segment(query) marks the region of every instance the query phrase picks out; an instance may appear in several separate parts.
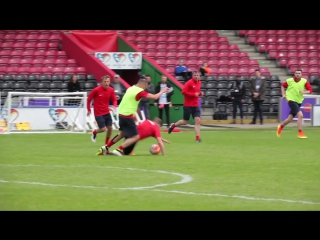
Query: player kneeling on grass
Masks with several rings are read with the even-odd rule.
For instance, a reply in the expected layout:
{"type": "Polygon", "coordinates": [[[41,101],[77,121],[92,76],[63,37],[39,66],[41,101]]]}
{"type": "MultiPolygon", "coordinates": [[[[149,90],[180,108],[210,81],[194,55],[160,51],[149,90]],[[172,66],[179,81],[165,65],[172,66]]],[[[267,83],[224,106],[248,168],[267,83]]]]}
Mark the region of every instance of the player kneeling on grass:
{"type": "MultiPolygon", "coordinates": [[[[162,120],[156,117],[153,121],[149,120],[145,120],[137,126],[137,127],[139,138],[138,142],[149,137],[153,137],[156,138],[161,151],[162,155],[166,155],[164,146],[163,142],[169,143],[171,142],[167,140],[162,138],[161,135],[160,127],[162,126],[162,120]]],[[[96,155],[105,155],[110,154],[109,152],[109,148],[123,138],[125,136],[121,133],[115,136],[112,140],[111,139],[107,145],[108,146],[103,146],[101,147],[96,155]]],[[[131,145],[123,149],[124,156],[125,155],[131,155],[134,148],[137,142],[136,142],[131,145]]]]}
{"type": "Polygon", "coordinates": [[[302,70],[298,68],[295,72],[295,77],[287,79],[281,86],[282,96],[285,100],[286,99],[291,110],[288,117],[282,124],[278,126],[277,131],[277,136],[280,137],[282,129],[289,123],[290,123],[297,114],[298,118],[297,125],[298,127],[298,138],[308,138],[302,131],[302,124],[303,114],[300,108],[304,98],[303,94],[312,94],[312,88],[309,82],[304,78],[302,78],[302,70]],[[287,89],[285,93],[285,88],[287,89]]]}

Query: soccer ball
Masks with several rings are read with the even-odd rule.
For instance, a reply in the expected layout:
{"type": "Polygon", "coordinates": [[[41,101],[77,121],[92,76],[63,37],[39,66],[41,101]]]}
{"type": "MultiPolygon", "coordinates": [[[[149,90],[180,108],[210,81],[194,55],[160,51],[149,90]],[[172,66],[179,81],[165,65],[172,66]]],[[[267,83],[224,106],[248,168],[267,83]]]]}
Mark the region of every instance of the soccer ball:
{"type": "Polygon", "coordinates": [[[160,152],[160,148],[157,144],[153,144],[153,146],[152,144],[149,150],[152,155],[158,155],[160,152]]]}

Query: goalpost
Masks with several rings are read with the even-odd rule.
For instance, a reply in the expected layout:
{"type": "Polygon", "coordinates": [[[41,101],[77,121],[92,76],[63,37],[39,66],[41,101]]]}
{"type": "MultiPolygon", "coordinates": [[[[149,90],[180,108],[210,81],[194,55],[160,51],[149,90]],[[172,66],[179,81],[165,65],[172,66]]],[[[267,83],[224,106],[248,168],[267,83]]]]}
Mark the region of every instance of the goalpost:
{"type": "Polygon", "coordinates": [[[87,124],[87,92],[62,92],[58,93],[20,92],[8,92],[7,98],[0,112],[0,130],[4,133],[10,134],[13,133],[86,133],[90,128],[87,124]]]}

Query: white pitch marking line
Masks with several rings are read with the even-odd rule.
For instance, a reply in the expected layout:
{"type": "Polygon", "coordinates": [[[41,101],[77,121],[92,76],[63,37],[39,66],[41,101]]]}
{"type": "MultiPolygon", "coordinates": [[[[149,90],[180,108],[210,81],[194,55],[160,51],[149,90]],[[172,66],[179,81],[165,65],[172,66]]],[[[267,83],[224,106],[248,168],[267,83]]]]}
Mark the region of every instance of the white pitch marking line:
{"type": "Polygon", "coordinates": [[[212,196],[217,197],[236,198],[244,199],[246,200],[263,201],[278,201],[292,203],[296,203],[309,204],[316,205],[320,204],[320,202],[316,202],[300,200],[281,199],[271,198],[259,198],[244,196],[233,195],[229,195],[213,193],[204,193],[188,192],[173,190],[165,190],[155,189],[151,189],[151,191],[155,191],[171,193],[183,194],[192,195],[212,196]]]}
{"type": "MultiPolygon", "coordinates": [[[[184,174],[174,172],[170,172],[161,170],[152,170],[133,168],[126,168],[109,166],[105,166],[83,165],[69,165],[71,166],[65,165],[45,165],[23,164],[16,164],[18,165],[10,164],[0,164],[0,166],[22,167],[46,167],[61,168],[70,167],[74,168],[79,167],[87,167],[102,168],[119,169],[137,171],[152,172],[166,174],[173,175],[181,177],[181,180],[176,182],[170,183],[163,183],[150,186],[129,187],[121,188],[112,188],[104,186],[105,187],[84,186],[82,187],[85,188],[105,188],[121,190],[134,190],[151,189],[153,188],[167,186],[172,185],[183,184],[191,182],[193,179],[191,176],[184,174]]],[[[24,184],[29,184],[42,185],[51,186],[70,187],[74,187],[79,188],[83,186],[79,186],[75,185],[57,184],[43,183],[34,182],[12,181],[0,180],[0,182],[4,182],[4,183],[8,182],[24,184]]]]}
{"type": "MultiPolygon", "coordinates": [[[[121,188],[110,188],[108,189],[125,190],[145,190],[163,192],[181,194],[203,196],[221,197],[230,198],[238,198],[247,200],[260,201],[274,201],[274,202],[278,201],[292,203],[299,203],[304,204],[319,205],[320,202],[316,202],[301,200],[280,199],[272,198],[258,198],[246,196],[232,195],[221,194],[215,193],[203,193],[189,192],[174,190],[169,190],[153,189],[152,190],[153,186],[149,187],[143,187],[121,188]]],[[[9,183],[26,184],[41,185],[45,186],[62,187],[86,188],[97,189],[102,189],[102,188],[106,189],[109,187],[87,186],[82,186],[62,184],[55,184],[36,182],[13,181],[1,180],[0,178],[0,183],[9,183]]],[[[75,166],[59,165],[47,165],[49,167],[87,167],[108,168],[112,168],[133,170],[137,170],[149,172],[156,172],[163,173],[172,174],[174,173],[158,170],[151,170],[132,168],[111,167],[105,166],[79,165],[75,166]]],[[[191,178],[189,179],[187,178],[175,183],[168,184],[166,185],[187,183],[193,180],[189,175],[179,174],[181,173],[176,173],[173,175],[178,175],[187,176],[191,178]]],[[[46,167],[46,165],[36,165],[31,164],[23,165],[0,164],[0,166],[33,166],[46,167]]],[[[157,184],[160,185],[162,184],[157,184]]]]}

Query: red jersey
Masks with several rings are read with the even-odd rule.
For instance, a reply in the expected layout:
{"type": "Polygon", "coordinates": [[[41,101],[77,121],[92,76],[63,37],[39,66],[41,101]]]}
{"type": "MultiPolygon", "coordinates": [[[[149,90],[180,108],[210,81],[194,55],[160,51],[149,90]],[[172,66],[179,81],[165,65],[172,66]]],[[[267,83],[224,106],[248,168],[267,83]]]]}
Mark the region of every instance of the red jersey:
{"type": "Polygon", "coordinates": [[[140,140],[150,137],[152,137],[156,138],[161,137],[161,133],[159,128],[157,124],[157,123],[154,122],[150,120],[145,120],[137,126],[138,133],[140,137],[140,140]]]}
{"type": "MultiPolygon", "coordinates": [[[[136,95],[135,100],[138,101],[142,99],[142,98],[146,98],[149,93],[145,91],[142,91],[140,92],[136,95]]],[[[134,115],[125,116],[120,114],[118,115],[125,118],[134,118],[134,115]]]]}
{"type": "Polygon", "coordinates": [[[94,111],[94,115],[97,116],[101,116],[110,113],[109,107],[109,103],[112,98],[113,100],[113,106],[117,108],[117,98],[113,88],[111,87],[107,87],[106,89],[102,86],[98,86],[92,90],[88,96],[87,101],[87,109],[89,113],[91,111],[90,107],[92,98],[94,101],[93,105],[94,111]]]}
{"type": "Polygon", "coordinates": [[[191,79],[187,81],[183,87],[182,92],[182,93],[184,96],[184,103],[183,105],[187,107],[197,107],[199,104],[198,99],[200,97],[195,95],[196,91],[197,92],[200,94],[201,85],[201,81],[196,81],[193,79],[191,79]]]}

